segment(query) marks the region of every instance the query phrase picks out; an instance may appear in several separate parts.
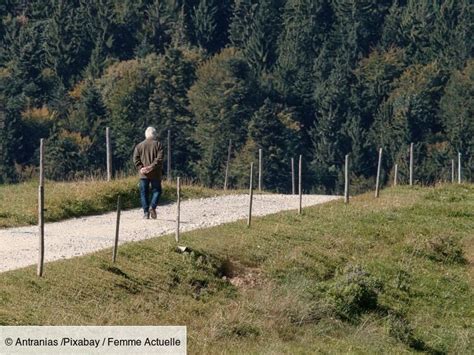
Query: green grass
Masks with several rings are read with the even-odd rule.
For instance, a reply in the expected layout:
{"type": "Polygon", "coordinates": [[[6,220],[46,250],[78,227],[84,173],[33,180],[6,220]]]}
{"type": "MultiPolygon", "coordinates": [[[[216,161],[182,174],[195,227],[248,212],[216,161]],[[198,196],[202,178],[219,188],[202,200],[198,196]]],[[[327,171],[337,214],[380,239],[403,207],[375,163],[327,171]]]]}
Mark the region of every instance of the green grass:
{"type": "MultiPolygon", "coordinates": [[[[45,222],[51,222],[69,218],[102,213],[115,210],[117,203],[117,197],[121,195],[124,210],[140,206],[139,197],[138,179],[134,177],[128,177],[114,180],[110,182],[98,180],[67,182],[58,182],[46,181],[45,186],[45,222]]],[[[0,228],[37,224],[37,207],[38,181],[30,181],[14,185],[0,185],[0,228]]],[[[209,197],[224,193],[224,191],[214,190],[195,185],[184,185],[180,196],[184,198],[209,197]]],[[[176,199],[176,186],[164,182],[161,203],[165,203],[176,199]]]]}
{"type": "Polygon", "coordinates": [[[84,257],[46,264],[44,279],[35,278],[35,267],[0,274],[0,325],[187,325],[190,353],[391,353],[423,351],[430,353],[471,353],[474,348],[474,294],[473,290],[474,230],[474,185],[385,189],[377,201],[369,194],[355,197],[347,207],[340,201],[305,209],[301,217],[293,211],[255,219],[251,229],[247,229],[244,221],[183,234],[182,243],[194,251],[186,254],[176,253],[172,236],[121,246],[117,265],[110,264],[111,251],[107,250],[84,257]]]}

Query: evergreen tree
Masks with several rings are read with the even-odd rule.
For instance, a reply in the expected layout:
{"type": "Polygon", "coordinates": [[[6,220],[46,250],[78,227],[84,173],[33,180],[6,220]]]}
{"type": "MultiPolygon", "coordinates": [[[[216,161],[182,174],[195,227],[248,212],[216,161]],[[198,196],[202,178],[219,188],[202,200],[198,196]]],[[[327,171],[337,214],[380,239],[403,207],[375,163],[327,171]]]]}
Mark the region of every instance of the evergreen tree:
{"type": "Polygon", "coordinates": [[[284,192],[290,191],[291,187],[291,182],[288,178],[289,164],[291,158],[296,156],[299,140],[300,126],[294,119],[291,113],[280,105],[275,104],[267,98],[259,110],[255,112],[249,123],[249,137],[255,144],[255,153],[254,157],[257,157],[258,149],[262,149],[264,158],[263,181],[264,188],[284,192]]]}
{"type": "Polygon", "coordinates": [[[243,0],[241,4],[237,4],[235,10],[231,26],[230,39],[234,46],[241,49],[250,66],[257,75],[268,73],[275,63],[277,55],[277,42],[281,29],[281,20],[280,16],[281,10],[281,0],[264,0],[254,4],[250,1],[243,0]],[[247,26],[250,27],[239,35],[237,32],[247,26]]]}
{"type": "Polygon", "coordinates": [[[86,75],[95,78],[99,77],[101,75],[106,64],[106,60],[112,52],[113,47],[115,40],[115,17],[116,15],[113,9],[113,3],[109,0],[98,0],[94,2],[86,2],[87,24],[85,29],[90,38],[94,38],[91,53],[88,65],[86,69],[86,75]]]}
{"type": "MultiPolygon", "coordinates": [[[[140,140],[147,125],[156,125],[163,138],[171,128],[173,143],[173,167],[177,173],[191,177],[195,173],[207,185],[221,184],[229,139],[233,140],[234,150],[232,184],[247,184],[249,164],[260,147],[278,152],[301,153],[312,165],[304,185],[327,191],[341,191],[343,184],[342,167],[345,153],[351,153],[353,182],[363,188],[372,184],[376,169],[376,148],[384,146],[383,179],[388,177],[395,163],[399,164],[400,179],[406,178],[408,143],[415,142],[417,178],[430,183],[443,178],[450,160],[458,150],[462,150],[465,177],[472,176],[471,64],[473,55],[472,27],[474,10],[470,0],[180,0],[70,0],[5,0],[0,2],[0,78],[2,102],[2,175],[9,181],[26,165],[37,163],[37,139],[52,135],[51,150],[77,160],[82,166],[72,164],[50,173],[58,179],[80,174],[103,165],[104,125],[112,127],[115,167],[127,169],[133,145],[140,140]],[[293,148],[292,137],[300,138],[300,147],[293,148]]],[[[275,189],[284,190],[288,181],[276,167],[267,174],[275,179],[264,182],[275,189]]]]}
{"type": "Polygon", "coordinates": [[[341,190],[343,185],[342,166],[345,154],[351,153],[353,161],[365,161],[365,165],[358,173],[365,171],[370,175],[370,162],[365,159],[365,154],[372,148],[366,142],[368,130],[373,119],[364,115],[363,108],[364,103],[360,102],[359,93],[351,89],[355,87],[357,82],[353,70],[357,64],[369,51],[370,47],[376,43],[381,34],[379,29],[389,8],[390,1],[376,2],[372,0],[357,1],[353,0],[337,0],[332,3],[334,18],[331,31],[316,59],[313,69],[315,82],[314,97],[314,104],[316,108],[316,119],[311,132],[314,148],[312,164],[317,183],[329,190],[341,190]]]}
{"type": "MultiPolygon", "coordinates": [[[[393,83],[401,74],[404,68],[404,61],[405,57],[403,50],[392,49],[386,52],[382,52],[375,50],[367,57],[359,62],[355,71],[355,81],[352,86],[351,95],[351,102],[346,121],[344,125],[343,132],[350,142],[350,149],[352,165],[352,173],[361,179],[371,177],[376,164],[376,154],[373,153],[378,149],[377,143],[383,142],[370,140],[370,132],[374,124],[378,112],[388,98],[393,88],[393,83]]],[[[383,115],[387,112],[382,112],[379,117],[385,117],[380,121],[386,123],[390,121],[383,115]]],[[[393,143],[391,141],[384,141],[384,145],[393,143]]],[[[385,127],[382,131],[389,128],[385,127]]]]}
{"type": "Polygon", "coordinates": [[[189,101],[187,96],[187,92],[193,83],[195,79],[196,62],[188,58],[182,50],[170,48],[165,54],[158,64],[159,67],[155,81],[155,88],[153,94],[150,99],[150,110],[151,122],[157,129],[160,137],[164,140],[167,135],[167,130],[171,130],[172,154],[172,166],[174,170],[174,174],[178,173],[182,176],[190,176],[192,169],[192,163],[196,158],[196,146],[192,139],[194,120],[189,110],[189,101]]]}
{"type": "Polygon", "coordinates": [[[319,53],[320,48],[324,42],[328,31],[331,17],[331,10],[326,0],[288,0],[285,5],[283,15],[283,30],[278,41],[278,56],[276,68],[276,74],[279,87],[285,97],[292,102],[308,104],[311,99],[314,79],[312,71],[315,56],[319,53]]]}
{"type": "Polygon", "coordinates": [[[230,42],[232,46],[240,49],[244,48],[251,33],[251,24],[255,15],[257,6],[258,6],[257,2],[252,0],[236,0],[233,9],[232,18],[229,27],[229,36],[230,42]]]}
{"type": "Polygon", "coordinates": [[[426,64],[438,59],[445,66],[460,68],[473,53],[473,42],[470,35],[472,31],[472,21],[474,14],[474,8],[469,0],[426,1],[408,0],[405,6],[401,6],[395,3],[390,10],[383,33],[382,44],[387,48],[394,45],[405,49],[412,63],[421,63],[426,64]]]}
{"type": "Polygon", "coordinates": [[[80,92],[78,97],[75,102],[65,125],[69,131],[80,133],[81,137],[88,137],[91,143],[88,151],[87,164],[90,169],[99,168],[105,166],[105,132],[107,117],[107,112],[100,93],[93,81],[87,79],[86,82],[81,84],[79,88],[80,92]]]}
{"type": "Polygon", "coordinates": [[[44,29],[44,24],[38,23],[30,23],[26,20],[22,19],[15,19],[9,25],[5,36],[4,43],[7,48],[4,54],[4,59],[8,69],[9,83],[9,96],[16,96],[22,94],[26,96],[26,102],[31,106],[40,106],[42,102],[47,101],[52,93],[49,89],[55,90],[45,83],[44,77],[48,72],[43,72],[45,65],[43,58],[42,37],[44,29]]]}
{"type": "Polygon", "coordinates": [[[111,49],[112,55],[121,60],[127,60],[133,58],[135,53],[135,50],[139,44],[138,40],[139,38],[138,34],[141,30],[143,25],[143,17],[146,10],[146,4],[149,0],[135,0],[131,1],[127,0],[121,2],[121,6],[117,6],[115,1],[112,2],[114,15],[114,20],[112,23],[113,38],[114,38],[111,49]]]}
{"type": "Polygon", "coordinates": [[[189,47],[192,42],[193,23],[192,16],[193,10],[198,4],[199,0],[166,0],[166,7],[172,19],[172,45],[175,47],[189,47]]]}
{"type": "Polygon", "coordinates": [[[245,61],[238,55],[234,49],[226,49],[199,67],[196,81],[189,91],[190,109],[196,120],[196,129],[194,137],[200,149],[200,159],[196,164],[195,170],[200,181],[205,184],[211,186],[219,184],[223,181],[223,167],[226,157],[228,140],[232,139],[235,149],[239,150],[246,141],[248,122],[255,106],[256,96],[256,87],[250,69],[245,61]]]}
{"type": "Polygon", "coordinates": [[[90,172],[91,168],[88,162],[87,158],[91,143],[88,137],[83,137],[78,133],[71,132],[61,128],[56,125],[53,129],[49,138],[46,142],[47,146],[45,150],[45,175],[50,179],[58,180],[79,178],[90,172]]]}
{"type": "Polygon", "coordinates": [[[447,133],[447,138],[451,148],[451,158],[453,158],[457,152],[463,153],[463,160],[468,168],[464,170],[468,178],[472,178],[474,169],[474,71],[474,60],[469,60],[464,69],[456,71],[453,73],[446,87],[445,93],[441,100],[441,117],[443,118],[444,128],[447,133]]]}
{"type": "Polygon", "coordinates": [[[224,48],[228,41],[228,37],[230,16],[231,0],[199,0],[197,5],[193,7],[192,18],[192,40],[194,44],[205,50],[209,53],[215,53],[224,48]]]}
{"type": "Polygon", "coordinates": [[[472,37],[474,14],[474,8],[472,2],[468,0],[448,0],[440,4],[434,4],[436,7],[435,13],[436,17],[434,29],[430,36],[430,47],[429,56],[434,60],[438,60],[442,66],[461,69],[467,60],[472,57],[474,50],[474,43],[472,37]]]}
{"type": "Polygon", "coordinates": [[[217,44],[215,40],[220,29],[218,29],[217,22],[218,6],[214,0],[201,0],[198,5],[194,10],[193,17],[192,15],[193,20],[194,36],[197,43],[200,47],[210,52],[214,52],[217,48],[213,47],[217,44]]]}
{"type": "Polygon", "coordinates": [[[251,24],[251,34],[243,50],[243,52],[253,70],[258,74],[269,72],[276,60],[277,39],[279,35],[281,27],[280,10],[279,1],[273,0],[265,0],[260,2],[256,10],[255,16],[251,24]]]}
{"type": "Polygon", "coordinates": [[[335,16],[334,25],[335,30],[332,35],[338,44],[338,48],[339,56],[344,59],[345,64],[348,68],[352,68],[362,57],[368,54],[370,47],[375,45],[382,34],[381,30],[384,19],[390,8],[393,0],[336,0],[332,2],[335,16]]]}
{"type": "Polygon", "coordinates": [[[385,146],[387,166],[391,166],[399,160],[407,157],[408,146],[411,142],[415,143],[417,152],[416,156],[417,175],[426,177],[429,170],[434,171],[437,167],[432,166],[433,162],[428,159],[428,151],[435,149],[435,145],[442,141],[441,133],[443,129],[439,115],[439,103],[445,86],[445,75],[440,69],[438,63],[432,63],[425,66],[419,65],[408,67],[397,81],[395,87],[377,115],[373,128],[373,141],[379,146],[385,146]]]}
{"type": "Polygon", "coordinates": [[[47,14],[49,18],[44,33],[44,49],[46,65],[54,70],[57,75],[61,78],[63,84],[68,87],[76,80],[76,76],[86,67],[91,47],[91,43],[88,36],[84,32],[86,16],[86,12],[85,8],[75,8],[71,2],[60,0],[54,0],[49,8],[51,13],[47,14]]]}
{"type": "Polygon", "coordinates": [[[18,99],[14,98],[7,99],[0,90],[0,183],[9,183],[17,181],[17,176],[15,168],[16,156],[22,148],[22,141],[20,133],[20,114],[19,114],[21,103],[18,99]]]}
{"type": "Polygon", "coordinates": [[[314,123],[309,131],[313,147],[312,162],[312,169],[317,184],[324,187],[328,191],[332,191],[336,188],[342,186],[342,176],[337,176],[346,154],[350,152],[350,146],[348,138],[343,132],[344,124],[347,120],[350,104],[350,84],[353,79],[352,74],[345,65],[343,60],[334,56],[334,52],[329,48],[324,46],[314,65],[315,84],[314,95],[314,103],[316,110],[314,123]]]}
{"type": "Polygon", "coordinates": [[[166,10],[166,7],[162,0],[154,0],[145,8],[145,16],[141,30],[137,35],[139,44],[135,50],[138,57],[144,57],[149,54],[154,53],[163,53],[166,46],[170,44],[171,38],[170,34],[171,28],[171,20],[169,15],[166,10]]]}

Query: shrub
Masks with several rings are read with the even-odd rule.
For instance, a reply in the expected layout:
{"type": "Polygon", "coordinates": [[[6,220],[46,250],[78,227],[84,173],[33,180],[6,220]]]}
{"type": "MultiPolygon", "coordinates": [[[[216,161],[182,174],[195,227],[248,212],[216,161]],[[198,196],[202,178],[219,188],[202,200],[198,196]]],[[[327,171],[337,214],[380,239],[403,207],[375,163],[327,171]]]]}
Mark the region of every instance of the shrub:
{"type": "Polygon", "coordinates": [[[425,345],[423,341],[415,337],[413,329],[408,320],[404,317],[400,315],[396,314],[389,314],[387,324],[388,322],[388,332],[390,336],[398,340],[412,348],[417,350],[421,350],[425,349],[425,345]]]}
{"type": "Polygon", "coordinates": [[[426,257],[431,260],[438,262],[445,263],[455,263],[464,264],[466,261],[463,250],[458,238],[451,236],[439,236],[424,241],[423,245],[415,252],[418,254],[426,257]]]}
{"type": "Polygon", "coordinates": [[[345,320],[352,320],[356,319],[363,313],[367,311],[376,309],[378,305],[378,295],[383,288],[382,282],[378,279],[372,276],[360,266],[356,266],[348,265],[335,279],[329,288],[327,294],[337,316],[345,320]]]}

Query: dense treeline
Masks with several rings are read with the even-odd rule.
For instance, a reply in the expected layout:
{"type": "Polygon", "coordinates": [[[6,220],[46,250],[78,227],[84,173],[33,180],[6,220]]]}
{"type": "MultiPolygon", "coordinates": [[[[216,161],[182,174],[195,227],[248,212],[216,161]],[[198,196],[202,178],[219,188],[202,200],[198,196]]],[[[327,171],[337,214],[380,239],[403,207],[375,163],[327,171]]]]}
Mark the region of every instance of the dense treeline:
{"type": "Polygon", "coordinates": [[[197,179],[207,185],[222,185],[228,140],[232,139],[231,183],[235,186],[247,183],[248,163],[256,159],[259,147],[263,149],[265,161],[264,185],[270,189],[289,191],[290,158],[303,153],[305,164],[305,186],[314,190],[339,191],[342,185],[344,154],[351,153],[353,183],[362,189],[373,184],[377,147],[384,146],[383,179],[388,180],[397,162],[402,180],[406,174],[409,142],[415,142],[416,177],[420,182],[431,183],[450,177],[451,159],[462,152],[465,178],[474,179],[474,71],[472,29],[474,10],[470,0],[98,0],[4,0],[0,5],[0,182],[12,182],[33,175],[38,159],[39,138],[47,138],[47,177],[62,179],[103,171],[105,163],[105,126],[111,127],[113,136],[114,166],[118,171],[130,169],[132,145],[142,139],[145,126],[156,125],[163,140],[168,129],[172,131],[174,173],[197,179]]]}

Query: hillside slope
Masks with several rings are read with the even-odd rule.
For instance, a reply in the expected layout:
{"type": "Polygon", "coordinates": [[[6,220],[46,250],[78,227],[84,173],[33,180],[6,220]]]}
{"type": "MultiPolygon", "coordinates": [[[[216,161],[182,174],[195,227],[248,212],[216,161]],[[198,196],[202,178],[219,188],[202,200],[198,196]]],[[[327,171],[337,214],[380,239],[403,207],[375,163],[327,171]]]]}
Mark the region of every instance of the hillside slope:
{"type": "MultiPolygon", "coordinates": [[[[113,245],[116,228],[116,211],[106,214],[70,219],[45,225],[45,262],[68,259],[109,248],[113,245]]],[[[180,213],[180,232],[189,231],[247,219],[249,210],[249,194],[234,194],[207,198],[198,198],[181,202],[180,213]]],[[[175,233],[176,229],[176,214],[177,206],[176,202],[158,206],[156,219],[143,220],[143,212],[140,208],[121,212],[119,240],[120,244],[138,241],[175,233]]],[[[38,226],[0,229],[0,272],[22,268],[36,263],[38,254],[38,226]]],[[[253,197],[252,216],[261,216],[289,210],[297,210],[299,205],[299,196],[293,195],[261,194],[253,197]]],[[[337,196],[316,195],[304,195],[301,200],[304,207],[311,206],[341,198],[337,196]]]]}
{"type": "Polygon", "coordinates": [[[172,236],[122,246],[117,265],[110,264],[110,250],[88,256],[49,264],[44,279],[34,277],[34,267],[0,274],[0,325],[48,324],[77,325],[170,324],[187,325],[190,353],[297,353],[332,352],[383,353],[421,350],[432,353],[467,353],[473,348],[474,260],[474,185],[386,189],[376,201],[371,194],[355,197],[348,206],[339,201],[305,209],[302,216],[288,212],[256,219],[250,230],[242,222],[186,233],[182,242],[193,251],[182,255],[176,252],[172,236]]]}

